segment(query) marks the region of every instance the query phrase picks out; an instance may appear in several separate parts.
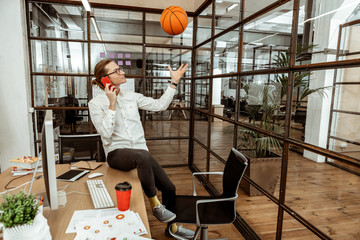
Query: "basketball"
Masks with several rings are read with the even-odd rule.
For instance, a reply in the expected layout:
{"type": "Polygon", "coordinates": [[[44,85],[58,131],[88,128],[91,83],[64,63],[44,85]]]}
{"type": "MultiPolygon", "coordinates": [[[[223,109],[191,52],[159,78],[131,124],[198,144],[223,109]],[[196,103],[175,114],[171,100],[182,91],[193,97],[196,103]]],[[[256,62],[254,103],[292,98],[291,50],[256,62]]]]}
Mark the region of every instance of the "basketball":
{"type": "Polygon", "coordinates": [[[188,17],[185,11],[185,10],[178,6],[172,6],[168,7],[162,12],[160,20],[161,26],[163,30],[167,33],[171,35],[176,35],[180,34],[186,29],[188,22],[188,17]]]}

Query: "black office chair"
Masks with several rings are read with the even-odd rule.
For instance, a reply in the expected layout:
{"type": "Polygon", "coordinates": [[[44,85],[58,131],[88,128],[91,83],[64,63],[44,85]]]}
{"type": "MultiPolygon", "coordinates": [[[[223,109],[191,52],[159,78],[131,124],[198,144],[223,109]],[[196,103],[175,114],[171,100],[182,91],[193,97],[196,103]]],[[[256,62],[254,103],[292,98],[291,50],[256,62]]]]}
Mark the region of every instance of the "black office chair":
{"type": "MultiPolygon", "coordinates": [[[[174,205],[171,210],[176,213],[176,218],[173,222],[179,223],[196,224],[197,228],[193,239],[196,239],[201,229],[201,240],[208,240],[208,225],[218,225],[231,223],[235,220],[236,214],[235,202],[238,196],[237,193],[238,187],[248,163],[246,157],[237,150],[233,148],[230,153],[223,172],[199,172],[193,173],[193,196],[185,195],[176,195],[174,205]],[[218,196],[197,196],[196,193],[194,181],[194,176],[200,174],[214,174],[223,175],[223,193],[218,196]]],[[[169,230],[170,235],[177,239],[186,240],[186,239],[171,232],[171,224],[169,230]]]]}
{"type": "MultiPolygon", "coordinates": [[[[71,134],[77,133],[76,132],[76,123],[83,120],[83,117],[79,116],[79,114],[77,110],[55,110],[54,113],[60,116],[62,124],[64,123],[70,127],[69,129],[70,129],[71,134]]],[[[78,107],[79,105],[78,99],[73,96],[65,96],[60,98],[59,98],[55,104],[55,106],[64,107],[78,107]]]]}

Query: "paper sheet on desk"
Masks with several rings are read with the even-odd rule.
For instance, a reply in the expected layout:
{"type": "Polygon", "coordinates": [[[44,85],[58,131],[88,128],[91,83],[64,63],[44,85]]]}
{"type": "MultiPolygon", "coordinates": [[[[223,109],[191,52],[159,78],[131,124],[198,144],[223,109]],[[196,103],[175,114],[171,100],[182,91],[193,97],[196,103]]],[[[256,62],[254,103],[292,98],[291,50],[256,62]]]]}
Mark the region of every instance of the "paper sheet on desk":
{"type": "Polygon", "coordinates": [[[94,240],[101,239],[101,240],[108,239],[118,239],[117,237],[122,237],[119,239],[123,239],[122,236],[129,235],[134,237],[140,235],[147,234],[147,231],[140,218],[139,215],[131,211],[122,212],[118,211],[115,215],[107,216],[101,218],[91,219],[85,220],[80,222],[75,225],[77,237],[75,238],[78,240],[88,239],[89,240],[96,239],[94,240]]]}
{"type": "Polygon", "coordinates": [[[149,234],[148,233],[138,213],[132,211],[128,211],[122,212],[115,208],[110,209],[84,210],[75,211],[70,222],[68,227],[66,233],[76,233],[77,235],[75,239],[79,240],[82,239],[111,239],[109,238],[123,239],[123,236],[129,235],[134,237],[132,238],[127,238],[128,240],[133,239],[140,239],[135,237],[139,235],[149,234]]]}
{"type": "Polygon", "coordinates": [[[136,235],[134,236],[145,234],[147,233],[145,228],[142,227],[143,223],[139,222],[138,218],[134,212],[130,211],[120,212],[115,215],[103,217],[103,218],[90,221],[91,220],[81,222],[76,225],[76,233],[79,239],[109,239],[116,238],[116,236],[127,235],[136,235]]]}
{"type": "Polygon", "coordinates": [[[74,211],[74,213],[70,221],[65,233],[74,233],[76,232],[75,225],[78,223],[88,219],[96,219],[117,214],[120,211],[116,208],[110,208],[106,209],[100,209],[82,210],[74,211]]]}
{"type": "MultiPolygon", "coordinates": [[[[151,240],[151,239],[138,236],[135,235],[123,234],[121,235],[120,235],[110,239],[104,239],[107,240],[151,240]]],[[[78,236],[73,239],[75,240],[83,240],[82,238],[78,238],[78,236]]],[[[103,238],[102,240],[104,240],[103,238]]]]}
{"type": "Polygon", "coordinates": [[[116,236],[114,240],[150,240],[150,239],[138,236],[132,235],[123,234],[123,235],[116,236]]]}

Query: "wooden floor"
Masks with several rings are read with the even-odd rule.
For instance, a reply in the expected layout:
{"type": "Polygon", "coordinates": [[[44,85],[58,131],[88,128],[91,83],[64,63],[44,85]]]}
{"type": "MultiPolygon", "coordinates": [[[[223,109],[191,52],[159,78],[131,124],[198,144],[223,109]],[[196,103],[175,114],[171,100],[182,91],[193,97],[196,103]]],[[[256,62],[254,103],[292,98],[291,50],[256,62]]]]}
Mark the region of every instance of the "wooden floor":
{"type": "MultiPolygon", "coordinates": [[[[360,240],[360,177],[324,163],[316,163],[303,157],[298,153],[290,152],[289,159],[286,195],[286,204],[304,218],[333,239],[360,240]]],[[[239,198],[237,202],[237,209],[239,213],[262,239],[275,239],[278,208],[272,201],[263,196],[249,197],[239,188],[239,198]]],[[[148,141],[149,150],[159,161],[163,165],[186,163],[187,159],[187,140],[181,140],[161,141],[148,141]]],[[[212,129],[211,142],[212,150],[220,156],[226,159],[232,145],[232,136],[223,134],[222,129],[228,124],[221,122],[212,122],[212,129]]],[[[320,239],[288,214],[284,214],[283,239],[320,239]]],[[[191,194],[191,173],[187,167],[164,168],[176,186],[178,194],[191,194]]],[[[209,227],[211,237],[227,237],[231,239],[243,239],[234,226],[230,225],[215,227],[209,227]]],[[[171,239],[164,236],[165,224],[160,223],[148,212],[153,239],[171,239]]],[[[205,162],[206,156],[206,151],[202,149],[200,145],[195,144],[194,157],[195,164],[202,170],[206,170],[205,162]]],[[[186,132],[187,126],[181,127],[189,123],[184,121],[167,122],[167,134],[171,134],[172,127],[176,126],[176,135],[186,132]]],[[[205,145],[206,141],[207,127],[201,123],[195,123],[195,134],[205,145]]],[[[223,164],[211,156],[210,170],[215,171],[223,169],[223,164]]],[[[212,183],[221,191],[221,178],[213,178],[212,183]]],[[[149,129],[159,129],[160,122],[153,122],[147,125],[149,129]]],[[[199,184],[197,189],[201,189],[202,194],[208,194],[199,184]]],[[[279,194],[279,185],[274,194],[277,198],[279,194]]],[[[165,134],[157,131],[156,135],[165,134]]]]}
{"type": "MultiPolygon", "coordinates": [[[[165,168],[165,170],[175,185],[177,190],[177,194],[192,195],[192,185],[191,172],[188,167],[177,167],[173,168],[165,168]]],[[[215,238],[226,237],[230,240],[240,240],[244,239],[238,231],[232,224],[227,224],[229,225],[209,226],[209,238],[215,238]]],[[[149,202],[146,201],[147,207],[146,205],[150,225],[151,233],[153,239],[160,240],[173,239],[173,238],[165,236],[164,232],[166,224],[158,221],[152,214],[149,202]]],[[[209,195],[205,189],[197,182],[196,187],[198,195],[209,195]]],[[[194,225],[190,225],[184,224],[183,226],[193,230],[195,230],[194,225]]],[[[160,193],[159,198],[161,199],[160,193]]]]}

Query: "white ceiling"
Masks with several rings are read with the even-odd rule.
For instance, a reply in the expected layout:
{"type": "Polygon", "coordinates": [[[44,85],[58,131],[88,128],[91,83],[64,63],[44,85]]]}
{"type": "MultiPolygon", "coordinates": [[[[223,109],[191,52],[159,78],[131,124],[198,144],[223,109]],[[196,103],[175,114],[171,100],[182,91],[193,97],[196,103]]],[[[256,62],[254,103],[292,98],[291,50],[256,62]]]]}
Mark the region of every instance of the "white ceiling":
{"type": "MultiPolygon", "coordinates": [[[[165,0],[167,1],[161,0],[89,0],[91,6],[91,3],[99,3],[117,5],[122,5],[138,7],[151,8],[160,9],[164,9],[167,7],[174,5],[182,7],[185,11],[193,12],[206,0],[165,0]]],[[[79,0],[71,0],[74,1],[81,1],[79,0]]]]}

